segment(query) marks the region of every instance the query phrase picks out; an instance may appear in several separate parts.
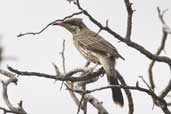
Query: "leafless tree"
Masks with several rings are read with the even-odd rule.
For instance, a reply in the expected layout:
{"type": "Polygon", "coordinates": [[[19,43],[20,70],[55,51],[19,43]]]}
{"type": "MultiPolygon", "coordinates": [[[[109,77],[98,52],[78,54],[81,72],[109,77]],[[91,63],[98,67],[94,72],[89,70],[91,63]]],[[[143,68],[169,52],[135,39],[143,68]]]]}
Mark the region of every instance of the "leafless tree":
{"type": "MultiPolygon", "coordinates": [[[[133,98],[130,91],[134,90],[138,91],[142,93],[146,93],[148,95],[152,97],[153,103],[157,106],[162,110],[164,114],[171,114],[169,107],[171,103],[164,99],[171,90],[171,78],[166,86],[159,95],[156,94],[155,89],[155,84],[154,79],[155,77],[152,70],[156,62],[161,62],[167,64],[171,71],[171,61],[170,57],[164,56],[160,56],[160,53],[164,50],[165,44],[167,40],[167,36],[171,33],[171,28],[168,26],[163,17],[167,10],[162,10],[158,7],[156,8],[158,12],[158,17],[161,22],[162,26],[163,35],[161,37],[161,43],[158,49],[155,54],[139,44],[131,40],[132,26],[132,19],[134,11],[132,7],[133,3],[128,0],[124,0],[125,5],[127,14],[127,31],[125,37],[119,34],[110,28],[107,20],[105,25],[101,24],[98,20],[85,9],[84,9],[79,0],[66,0],[70,2],[68,3],[73,3],[73,7],[77,7],[80,11],[67,16],[62,19],[58,19],[48,24],[41,30],[37,32],[32,32],[22,33],[17,36],[20,37],[27,35],[34,35],[43,33],[48,27],[59,21],[63,21],[69,18],[80,15],[84,15],[88,17],[91,22],[95,24],[99,28],[99,32],[97,34],[101,31],[105,31],[121,42],[134,49],[138,51],[149,59],[151,60],[148,71],[149,75],[149,83],[142,77],[140,77],[147,87],[140,87],[138,82],[133,86],[127,85],[122,75],[117,71],[116,71],[120,81],[122,85],[111,85],[90,90],[87,89],[86,86],[88,83],[92,83],[98,80],[100,76],[105,74],[105,71],[101,68],[90,67],[89,62],[81,68],[72,69],[71,71],[67,71],[65,67],[66,63],[65,62],[65,41],[63,41],[63,48],[60,54],[61,54],[63,66],[63,71],[59,70],[57,65],[53,64],[56,72],[56,75],[47,74],[43,73],[26,71],[21,71],[12,67],[8,66],[8,71],[0,69],[0,74],[8,77],[9,79],[6,81],[1,81],[3,86],[3,98],[5,102],[8,107],[8,109],[1,107],[0,108],[4,113],[10,113],[25,114],[27,113],[24,109],[22,105],[22,101],[19,102],[18,107],[13,106],[8,98],[7,88],[10,83],[17,83],[17,79],[16,75],[21,76],[32,76],[41,77],[54,80],[58,80],[63,81],[65,86],[69,92],[71,97],[74,101],[78,107],[77,114],[83,109],[84,114],[87,114],[87,103],[89,103],[97,109],[97,114],[108,114],[107,110],[96,96],[91,95],[92,92],[101,91],[105,89],[116,87],[121,88],[125,91],[128,101],[128,105],[129,109],[128,114],[134,114],[134,105],[133,98]],[[77,94],[81,95],[81,99],[78,98],[77,94]],[[77,74],[77,77],[74,76],[77,74]]],[[[0,62],[1,60],[1,49],[0,51],[0,62]]]]}

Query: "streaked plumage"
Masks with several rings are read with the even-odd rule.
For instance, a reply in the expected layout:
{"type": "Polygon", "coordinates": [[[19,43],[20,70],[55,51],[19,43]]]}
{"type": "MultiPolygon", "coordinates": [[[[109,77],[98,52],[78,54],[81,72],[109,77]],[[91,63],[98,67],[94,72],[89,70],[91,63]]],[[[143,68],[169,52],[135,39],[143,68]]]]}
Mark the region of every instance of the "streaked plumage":
{"type": "MultiPolygon", "coordinates": [[[[117,76],[115,70],[115,59],[119,58],[124,59],[118,52],[115,47],[96,33],[90,30],[82,21],[82,19],[78,18],[73,18],[69,19],[59,23],[55,23],[54,25],[60,25],[62,26],[72,33],[73,37],[73,42],[75,46],[81,54],[82,55],[88,60],[97,64],[101,64],[106,72],[107,74],[107,78],[110,84],[113,85],[117,85],[119,84],[117,78],[117,76]]],[[[113,101],[122,106],[123,106],[124,103],[122,93],[120,89],[121,88],[112,88],[113,101]]]]}

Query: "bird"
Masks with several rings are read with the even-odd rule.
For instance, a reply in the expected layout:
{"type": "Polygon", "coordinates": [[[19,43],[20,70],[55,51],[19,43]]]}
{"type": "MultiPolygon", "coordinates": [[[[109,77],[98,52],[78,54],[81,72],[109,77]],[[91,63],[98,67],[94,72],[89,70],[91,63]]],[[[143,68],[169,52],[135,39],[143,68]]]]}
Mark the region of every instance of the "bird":
{"type": "MultiPolygon", "coordinates": [[[[82,18],[71,18],[53,23],[53,25],[56,25],[64,27],[66,29],[72,34],[73,38],[73,43],[82,56],[86,58],[87,60],[96,64],[101,64],[104,70],[107,75],[107,79],[110,85],[119,85],[118,78],[115,68],[116,60],[118,58],[125,60],[119,53],[115,47],[101,36],[95,32],[89,29],[84,23],[82,18]]],[[[124,103],[123,94],[122,96],[121,88],[117,87],[112,87],[114,88],[111,88],[112,92],[113,102],[123,107],[124,103]]]]}

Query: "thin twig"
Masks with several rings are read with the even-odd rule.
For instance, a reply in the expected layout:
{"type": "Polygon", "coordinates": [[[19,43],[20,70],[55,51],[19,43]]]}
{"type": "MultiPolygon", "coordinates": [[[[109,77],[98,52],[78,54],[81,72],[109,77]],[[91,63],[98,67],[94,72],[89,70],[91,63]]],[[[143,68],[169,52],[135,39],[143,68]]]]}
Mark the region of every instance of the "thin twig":
{"type": "Polygon", "coordinates": [[[143,92],[149,95],[153,98],[154,98],[156,102],[154,102],[158,104],[157,105],[161,107],[164,113],[165,111],[166,114],[170,114],[170,112],[168,108],[167,107],[166,101],[163,99],[162,99],[155,94],[155,93],[150,90],[137,86],[139,85],[134,86],[130,86],[116,85],[109,85],[111,86],[107,86],[98,88],[91,90],[87,90],[86,93],[91,93],[92,92],[99,91],[110,88],[119,87],[117,88],[127,89],[139,91],[143,92]]]}
{"type": "MultiPolygon", "coordinates": [[[[53,66],[55,70],[57,76],[60,75],[61,75],[61,73],[58,67],[55,63],[52,63],[53,66]]],[[[57,80],[55,80],[54,82],[55,84],[57,80]]]]}
{"type": "Polygon", "coordinates": [[[150,91],[154,91],[153,90],[150,86],[145,80],[143,77],[144,76],[139,76],[145,84],[149,89],[150,91]]]}
{"type": "Polygon", "coordinates": [[[163,31],[167,33],[167,34],[171,34],[171,29],[166,23],[163,17],[164,17],[164,14],[169,10],[167,9],[166,9],[162,11],[161,11],[159,7],[157,7],[158,14],[159,18],[161,21],[163,29],[163,31]]]}
{"type": "MultiPolygon", "coordinates": [[[[62,51],[60,52],[62,59],[62,65],[63,67],[62,66],[64,74],[66,74],[66,70],[65,57],[65,40],[63,40],[62,51]]],[[[83,105],[79,106],[79,101],[77,97],[73,91],[69,91],[69,93],[71,97],[78,106],[79,107],[83,110],[84,110],[84,107],[82,106],[83,105]]],[[[63,86],[64,83],[66,87],[70,87],[73,88],[73,84],[71,81],[71,83],[67,81],[66,80],[66,85],[63,80],[60,88],[60,90],[61,90],[63,86]]]]}
{"type": "MultiPolygon", "coordinates": [[[[133,48],[137,50],[148,58],[152,60],[158,61],[159,62],[163,62],[169,65],[170,69],[171,67],[171,59],[168,57],[164,56],[160,56],[153,54],[142,46],[137,43],[130,40],[126,38],[126,39],[114,31],[108,27],[104,26],[98,21],[87,11],[81,7],[79,0],[75,0],[77,1],[76,4],[79,10],[81,10],[85,16],[87,16],[90,20],[92,22],[101,29],[104,30],[115,37],[116,38],[121,41],[128,45],[128,46],[133,48]]],[[[167,105],[164,105],[164,107],[161,107],[161,108],[163,112],[169,114],[167,113],[171,113],[170,112],[167,107],[167,105]]],[[[171,88],[171,81],[170,79],[169,85],[166,87],[170,88],[169,87],[171,88]]],[[[166,90],[168,91],[165,91],[163,95],[167,94],[170,90],[166,90]]]]}
{"type": "Polygon", "coordinates": [[[0,69],[0,74],[4,75],[9,78],[11,78],[15,77],[15,74],[12,73],[2,69],[0,69]]]}
{"type": "Polygon", "coordinates": [[[65,40],[63,40],[63,41],[62,45],[63,43],[62,47],[62,51],[60,52],[62,59],[62,64],[63,72],[66,73],[66,69],[65,65],[66,67],[65,62],[65,40]]]}
{"type": "MultiPolygon", "coordinates": [[[[63,40],[62,51],[60,52],[62,59],[62,64],[63,72],[66,73],[66,69],[65,58],[65,40],[63,40]]],[[[64,80],[61,85],[60,90],[62,89],[64,82],[64,80]]]]}
{"type": "Polygon", "coordinates": [[[85,93],[83,93],[80,100],[77,112],[77,114],[79,114],[81,108],[80,108],[82,103],[84,99],[85,93]]]}
{"type": "Polygon", "coordinates": [[[62,75],[59,69],[55,63],[52,63],[52,64],[55,69],[56,75],[62,75]]]}
{"type": "MultiPolygon", "coordinates": [[[[150,84],[152,89],[154,90],[155,86],[154,81],[153,77],[154,78],[152,70],[156,61],[154,60],[150,63],[148,71],[149,73],[149,78],[150,84]]],[[[163,29],[163,34],[160,47],[158,49],[156,53],[154,54],[159,55],[160,55],[160,54],[164,49],[166,41],[166,39],[168,35],[164,28],[163,29]]],[[[163,18],[164,15],[167,10],[165,10],[161,12],[160,8],[158,7],[157,6],[158,16],[163,26],[167,25],[166,24],[163,18]]]]}
{"type": "MultiPolygon", "coordinates": [[[[103,30],[100,28],[95,35],[95,38],[98,34],[99,36],[99,33],[103,30]]],[[[110,21],[106,20],[106,27],[108,27],[109,22],[110,21]]]]}
{"type": "Polygon", "coordinates": [[[136,10],[132,10],[132,2],[131,4],[129,0],[124,0],[126,8],[127,8],[127,14],[128,12],[127,21],[127,30],[125,38],[128,38],[126,39],[130,40],[132,29],[132,18],[133,12],[136,10]]]}
{"type": "Polygon", "coordinates": [[[84,15],[86,15],[90,20],[92,22],[101,29],[104,30],[115,37],[116,38],[122,42],[123,42],[128,45],[128,46],[133,48],[137,50],[144,55],[150,59],[155,60],[159,62],[163,62],[166,63],[171,66],[171,59],[167,57],[163,56],[158,56],[154,54],[153,54],[142,46],[134,42],[127,39],[126,39],[114,31],[108,27],[104,26],[98,21],[88,12],[80,6],[79,1],[80,0],[77,0],[77,5],[78,9],[80,9],[84,15]]]}
{"type": "MultiPolygon", "coordinates": [[[[84,96],[84,100],[85,100],[91,104],[93,105],[91,106],[93,106],[99,111],[97,112],[101,112],[98,114],[108,114],[107,109],[106,111],[105,107],[102,106],[102,102],[100,102],[97,98],[93,96],[88,93],[86,93],[86,91],[74,89],[72,88],[68,88],[68,90],[75,92],[81,95],[81,97],[84,93],[85,95],[84,96]]],[[[79,103],[80,105],[80,102],[79,103]]]]}
{"type": "MultiPolygon", "coordinates": [[[[93,79],[78,82],[77,81],[74,85],[79,87],[80,88],[84,91],[86,91],[86,86],[89,82],[90,83],[94,82],[98,80],[98,78],[91,78],[93,79]]],[[[84,107],[83,110],[84,108],[83,113],[86,114],[87,114],[87,101],[84,99],[81,99],[80,101],[79,105],[80,104],[78,107],[78,112],[79,114],[79,110],[82,105],[84,107]]],[[[82,73],[78,76],[81,77],[85,75],[91,75],[91,74],[96,67],[98,65],[95,65],[90,71],[83,73],[82,73]]],[[[84,96],[84,95],[83,93],[81,98],[85,97],[84,96]]],[[[84,65],[86,66],[89,64],[84,65]]]]}
{"type": "Polygon", "coordinates": [[[79,93],[83,93],[86,94],[94,92],[103,90],[105,89],[114,88],[119,87],[117,88],[127,89],[134,90],[138,91],[143,92],[149,95],[154,99],[155,99],[156,103],[155,101],[156,105],[160,106],[164,113],[167,114],[171,114],[171,113],[167,107],[167,104],[165,100],[160,98],[161,97],[158,97],[153,91],[140,87],[137,83],[136,86],[130,86],[118,85],[114,85],[106,86],[90,90],[85,91],[79,90],[72,90],[71,88],[71,90],[79,93]]]}
{"type": "Polygon", "coordinates": [[[4,81],[2,81],[3,86],[2,95],[6,105],[7,105],[9,109],[15,113],[20,114],[27,114],[22,105],[22,101],[21,100],[18,104],[18,107],[16,107],[13,105],[12,104],[9,99],[8,96],[8,92],[7,94],[8,89],[8,85],[12,83],[17,83],[17,78],[13,77],[9,78],[8,80],[4,81]]]}
{"type": "Polygon", "coordinates": [[[123,89],[127,89],[139,91],[143,92],[151,96],[162,103],[166,104],[164,103],[166,103],[164,99],[160,99],[154,92],[148,89],[140,87],[139,85],[134,86],[130,86],[126,85],[128,86],[120,85],[108,85],[110,86],[106,86],[97,88],[90,90],[83,91],[81,90],[74,90],[70,88],[69,89],[76,92],[84,94],[86,94],[98,91],[105,90],[103,89],[116,88],[117,87],[123,89]]]}
{"type": "Polygon", "coordinates": [[[0,69],[0,74],[4,75],[5,76],[9,78],[5,81],[1,81],[3,86],[2,92],[2,96],[4,100],[5,103],[11,111],[6,110],[5,108],[0,108],[3,109],[4,113],[4,114],[7,113],[13,113],[22,114],[26,114],[26,112],[23,108],[22,106],[22,102],[21,100],[18,106],[18,107],[13,106],[8,97],[8,91],[7,93],[8,89],[8,85],[12,83],[15,83],[16,85],[17,81],[17,77],[16,79],[15,74],[9,72],[4,70],[0,69]]]}
{"type": "Polygon", "coordinates": [[[21,113],[9,110],[5,108],[1,107],[0,106],[0,110],[3,110],[3,114],[11,113],[14,114],[24,114],[22,113],[21,113]]]}
{"type": "Polygon", "coordinates": [[[165,13],[167,10],[167,9],[162,11],[161,13],[160,7],[157,7],[158,14],[160,21],[161,19],[162,24],[165,24],[164,18],[163,17],[165,13]]]}
{"type": "MultiPolygon", "coordinates": [[[[153,59],[151,63],[150,63],[148,71],[149,75],[149,79],[151,87],[154,91],[155,88],[154,79],[153,78],[153,74],[152,70],[156,61],[154,60],[153,59]]],[[[159,54],[163,51],[161,50],[164,50],[165,45],[167,36],[167,33],[163,31],[163,34],[161,44],[156,53],[156,55],[161,55],[159,54]]]]}
{"type": "MultiPolygon", "coordinates": [[[[83,98],[83,106],[84,108],[83,113],[86,114],[87,114],[87,102],[84,98],[84,95],[83,98]]],[[[86,84],[82,86],[84,87],[82,87],[85,92],[86,90],[86,85],[86,84]]],[[[80,101],[81,103],[81,100],[80,101]]]]}
{"type": "MultiPolygon", "coordinates": [[[[167,96],[167,95],[171,90],[171,79],[170,79],[167,85],[162,91],[159,96],[160,96],[161,99],[165,99],[163,98],[167,96]]],[[[171,69],[171,68],[170,67],[170,69],[171,69]]]]}
{"type": "Polygon", "coordinates": [[[21,33],[18,35],[16,36],[19,37],[27,35],[35,35],[40,34],[45,31],[48,27],[59,21],[64,21],[64,20],[72,17],[76,15],[78,15],[82,13],[82,11],[78,12],[77,12],[65,17],[65,18],[62,19],[58,19],[52,22],[51,22],[48,24],[43,28],[39,31],[37,32],[33,32],[21,33]]]}
{"type": "MultiPolygon", "coordinates": [[[[73,83],[66,82],[68,83],[66,85],[64,82],[64,84],[69,91],[69,93],[71,97],[77,106],[79,107],[80,101],[78,99],[74,91],[69,90],[68,88],[72,88],[73,90],[73,83]]],[[[83,111],[84,110],[84,106],[82,104],[80,107],[83,111]]]]}
{"type": "Polygon", "coordinates": [[[77,73],[82,72],[87,72],[87,71],[92,69],[80,68],[74,69],[70,71],[65,74],[57,75],[59,76],[55,75],[51,75],[43,73],[36,72],[20,71],[9,66],[8,65],[8,70],[10,70],[10,71],[15,73],[19,75],[26,76],[35,76],[45,78],[57,80],[64,81],[73,81],[71,82],[82,81],[89,80],[89,79],[97,77],[104,72],[102,69],[97,70],[99,71],[93,72],[92,73],[88,75],[84,75],[83,77],[70,77],[77,73]]]}
{"type": "Polygon", "coordinates": [[[103,29],[99,29],[95,35],[95,38],[98,34],[99,36],[99,34],[102,30],[103,29]]]}
{"type": "MultiPolygon", "coordinates": [[[[132,95],[129,89],[124,89],[125,92],[128,100],[128,105],[129,109],[128,114],[133,114],[134,112],[134,104],[133,100],[132,95]]],[[[127,85],[122,75],[116,70],[117,75],[119,80],[123,86],[127,86],[127,85]]]]}

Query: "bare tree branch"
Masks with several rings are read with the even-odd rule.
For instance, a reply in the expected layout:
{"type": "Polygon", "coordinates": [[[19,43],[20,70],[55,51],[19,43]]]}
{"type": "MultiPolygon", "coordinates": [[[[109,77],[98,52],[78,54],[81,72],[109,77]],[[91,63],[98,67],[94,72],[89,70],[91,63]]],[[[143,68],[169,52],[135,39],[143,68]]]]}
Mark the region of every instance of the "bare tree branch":
{"type": "MultiPolygon", "coordinates": [[[[133,114],[134,112],[134,104],[133,99],[131,93],[129,89],[124,89],[125,92],[128,100],[128,106],[129,110],[128,114],[133,114]]],[[[127,85],[124,79],[123,80],[123,76],[121,76],[121,74],[116,70],[117,75],[119,80],[123,86],[127,86],[127,85]]]]}
{"type": "Polygon", "coordinates": [[[63,40],[62,51],[60,52],[62,59],[63,71],[65,73],[66,73],[66,69],[65,65],[66,67],[65,62],[65,40],[63,40]]]}
{"type": "MultiPolygon", "coordinates": [[[[75,93],[74,92],[69,90],[70,95],[73,100],[78,107],[79,107],[80,103],[80,102],[77,97],[75,93]]],[[[67,89],[69,86],[69,88],[73,88],[73,84],[71,83],[72,84],[67,83],[66,85],[67,89]]],[[[80,108],[84,111],[85,110],[84,107],[85,109],[84,105],[81,104],[80,108]]]]}
{"type": "Polygon", "coordinates": [[[97,77],[101,74],[105,72],[104,71],[101,67],[98,71],[94,72],[91,73],[91,74],[87,76],[87,75],[82,76],[84,77],[70,77],[77,73],[82,72],[87,72],[87,71],[92,69],[90,68],[91,69],[85,68],[80,68],[74,69],[70,71],[65,74],[57,75],[59,76],[55,75],[51,75],[43,73],[34,72],[20,71],[9,66],[8,65],[8,70],[10,70],[10,71],[15,73],[19,75],[26,76],[34,76],[46,78],[51,79],[63,81],[72,81],[70,82],[83,81],[88,80],[92,78],[97,77]]]}
{"type": "MultiPolygon", "coordinates": [[[[62,59],[62,64],[63,72],[66,73],[66,69],[65,65],[66,67],[65,62],[65,40],[63,40],[63,42],[62,51],[60,52],[62,59]]],[[[62,82],[60,89],[62,89],[64,82],[62,82]]]]}
{"type": "Polygon", "coordinates": [[[159,61],[157,62],[162,62],[167,63],[171,68],[171,59],[167,57],[163,56],[158,56],[154,54],[153,54],[142,46],[134,42],[127,39],[126,39],[117,33],[113,31],[113,30],[108,27],[104,26],[98,21],[90,14],[84,9],[82,8],[79,2],[79,0],[77,0],[77,5],[78,9],[80,9],[84,15],[86,15],[90,20],[92,22],[101,29],[104,30],[115,37],[116,38],[121,41],[128,45],[128,46],[133,48],[137,50],[148,58],[154,60],[159,61]]]}
{"type": "MultiPolygon", "coordinates": [[[[94,18],[91,14],[81,7],[79,0],[75,0],[77,1],[76,4],[79,10],[80,9],[83,13],[83,14],[87,16],[90,20],[102,30],[104,30],[109,33],[115,37],[119,40],[123,42],[129,46],[137,50],[148,58],[154,60],[154,61],[163,62],[169,65],[170,69],[171,67],[171,59],[167,57],[163,56],[160,56],[153,54],[142,46],[134,42],[129,40],[130,39],[126,39],[117,33],[113,31],[113,30],[108,27],[104,26],[94,18]]],[[[168,88],[171,88],[171,80],[170,83],[168,85],[166,90],[163,90],[165,91],[161,93],[164,93],[160,95],[163,96],[167,95],[167,93],[171,90],[168,88]]],[[[161,107],[163,111],[163,112],[167,113],[171,113],[170,112],[167,108],[167,106],[164,106],[165,109],[162,108],[164,107],[161,107]]]]}
{"type": "Polygon", "coordinates": [[[12,78],[16,75],[12,73],[4,70],[0,69],[0,74],[4,75],[9,78],[12,78]]]}
{"type": "Polygon", "coordinates": [[[108,114],[107,110],[106,110],[104,106],[103,108],[102,102],[101,102],[96,98],[88,93],[85,92],[87,91],[82,90],[78,89],[80,90],[73,88],[69,88],[68,86],[68,90],[75,92],[78,92],[81,96],[85,93],[83,92],[87,93],[84,95],[84,100],[88,102],[98,110],[99,114],[108,114]]]}
{"type": "MultiPolygon", "coordinates": [[[[85,94],[84,93],[81,97],[78,108],[77,113],[78,114],[79,114],[81,107],[81,105],[84,100],[84,98],[85,94]]],[[[84,111],[85,113],[85,110],[84,111]]],[[[86,111],[87,111],[87,110],[86,109],[86,111]]]]}
{"type": "MultiPolygon", "coordinates": [[[[158,97],[153,91],[140,87],[137,83],[136,86],[130,86],[118,85],[114,85],[106,86],[90,90],[85,91],[79,90],[72,90],[74,91],[80,93],[84,93],[85,94],[94,92],[99,91],[106,89],[117,87],[119,88],[126,89],[134,90],[138,91],[143,92],[149,95],[154,99],[155,99],[156,103],[155,101],[156,105],[158,105],[162,109],[164,113],[169,114],[171,114],[168,108],[167,109],[167,104],[165,100],[160,98],[161,97],[158,97]]],[[[71,90],[73,89],[69,89],[71,90]]]]}
{"type": "Polygon", "coordinates": [[[163,31],[167,33],[167,34],[171,34],[171,29],[166,23],[163,17],[165,16],[163,15],[167,12],[165,11],[168,11],[168,9],[164,10],[161,12],[160,8],[158,6],[157,9],[159,18],[161,21],[163,29],[163,31]]]}
{"type": "MultiPolygon", "coordinates": [[[[14,73],[12,77],[12,73],[10,73],[6,71],[0,70],[1,72],[0,73],[8,77],[9,77],[9,79],[5,81],[2,81],[3,88],[2,92],[2,96],[5,102],[5,103],[11,111],[11,112],[19,114],[27,114],[22,105],[22,101],[21,100],[18,104],[18,107],[13,106],[10,101],[8,97],[8,92],[7,94],[8,86],[9,84],[14,83],[16,84],[17,82],[17,78],[15,78],[15,74],[14,73]]],[[[5,113],[8,111],[4,109],[4,113],[5,113]]]]}
{"type": "Polygon", "coordinates": [[[3,114],[11,113],[18,114],[22,114],[24,113],[20,113],[6,109],[7,108],[0,107],[0,110],[3,110],[3,114]]]}
{"type": "MultiPolygon", "coordinates": [[[[40,34],[44,31],[51,25],[57,22],[58,21],[63,21],[68,18],[70,18],[76,15],[82,14],[82,13],[90,19],[95,25],[99,27],[100,30],[97,33],[98,35],[101,30],[103,30],[114,36],[116,38],[122,42],[135,49],[148,58],[152,60],[152,61],[149,67],[149,78],[151,86],[147,89],[140,87],[139,87],[138,83],[134,86],[127,86],[122,76],[117,72],[120,81],[122,85],[112,85],[91,90],[86,90],[86,84],[96,81],[101,74],[104,74],[104,70],[102,68],[95,72],[89,72],[93,69],[87,69],[86,67],[82,68],[74,69],[72,71],[66,72],[65,63],[64,50],[65,52],[65,40],[63,43],[63,49],[61,53],[63,62],[63,69],[64,73],[61,73],[57,67],[56,70],[57,75],[52,75],[41,73],[34,72],[20,71],[13,68],[12,67],[8,67],[9,70],[19,75],[44,77],[45,78],[53,79],[55,80],[66,81],[66,87],[70,89],[69,90],[71,95],[75,100],[74,100],[78,106],[78,112],[76,113],[79,113],[80,109],[84,110],[84,114],[88,113],[87,112],[86,105],[87,107],[87,101],[91,103],[98,111],[101,114],[109,114],[106,110],[95,97],[91,97],[90,93],[97,91],[106,89],[116,87],[124,89],[128,99],[129,106],[129,110],[128,114],[133,114],[134,110],[134,105],[132,97],[130,90],[135,90],[146,93],[147,94],[151,96],[154,101],[155,104],[160,107],[165,114],[171,114],[168,108],[168,103],[164,99],[165,96],[170,92],[171,88],[171,79],[166,87],[161,93],[158,97],[153,91],[155,87],[155,86],[153,78],[152,68],[153,68],[155,62],[163,62],[169,65],[171,72],[171,60],[169,57],[163,56],[159,56],[165,45],[167,35],[171,33],[171,29],[165,22],[163,18],[164,13],[168,10],[165,10],[161,13],[159,6],[157,9],[159,15],[159,19],[161,20],[163,28],[163,35],[161,45],[157,51],[156,54],[153,54],[142,46],[135,42],[131,41],[132,23],[132,17],[134,10],[132,10],[132,3],[128,0],[124,0],[126,8],[127,14],[128,12],[127,21],[127,27],[126,36],[124,37],[112,30],[108,25],[108,20],[106,21],[106,25],[103,25],[86,10],[80,5],[80,1],[78,0],[68,0],[66,1],[73,2],[77,6],[80,11],[81,12],[74,13],[71,15],[64,17],[66,18],[56,20],[50,23],[38,32],[30,32],[22,34],[19,34],[18,37],[20,37],[26,35],[33,35],[40,34]],[[79,93],[82,97],[80,101],[78,101],[78,99],[74,92],[75,92],[79,93]],[[74,84],[79,86],[82,90],[77,90],[74,88],[74,84]],[[74,75],[78,73],[82,74],[77,77],[71,77],[74,75]],[[96,101],[92,103],[92,99],[96,101]],[[86,102],[86,98],[88,99],[86,102]]],[[[22,107],[22,101],[21,103],[21,109],[22,107]]],[[[146,85],[148,85],[147,82],[146,85]]]]}
{"type": "MultiPolygon", "coordinates": [[[[96,77],[94,78],[93,78],[89,80],[81,81],[74,83],[75,87],[77,87],[81,89],[82,91],[86,91],[86,85],[93,82],[97,81],[97,80],[100,78],[96,77]]],[[[82,98],[80,101],[80,105],[78,107],[78,112],[76,113],[79,113],[80,107],[81,106],[85,107],[84,108],[83,112],[84,110],[84,112],[82,113],[87,114],[87,102],[84,98],[84,94],[83,93],[81,98],[82,98]]],[[[96,67],[98,65],[94,65],[96,66],[92,68],[93,69],[86,73],[82,73],[78,76],[81,77],[85,75],[91,75],[91,74],[96,67]]],[[[86,65],[88,65],[87,63],[86,65]]]]}
{"type": "Polygon", "coordinates": [[[160,95],[160,98],[164,98],[166,95],[167,97],[167,95],[171,90],[171,79],[170,79],[168,84],[162,91],[160,95]]]}
{"type": "MultiPolygon", "coordinates": [[[[155,63],[155,60],[154,60],[150,63],[148,71],[149,75],[149,79],[150,83],[152,89],[154,90],[155,86],[154,81],[153,74],[152,70],[155,63]]],[[[160,54],[164,48],[165,46],[167,35],[167,33],[163,31],[163,34],[161,44],[156,53],[156,55],[160,55],[160,54]]]]}
{"type": "Polygon", "coordinates": [[[91,104],[98,110],[98,114],[108,114],[107,110],[106,109],[103,105],[102,102],[101,102],[95,97],[90,94],[86,94],[84,97],[84,101],[85,100],[91,104]]]}
{"type": "MultiPolygon", "coordinates": [[[[19,75],[24,75],[28,76],[33,75],[40,77],[42,77],[52,79],[64,81],[75,81],[73,82],[78,81],[85,81],[87,79],[87,80],[95,77],[99,76],[99,75],[104,73],[104,71],[101,67],[98,71],[90,73],[89,74],[89,75],[86,74],[81,77],[68,77],[68,74],[73,74],[71,73],[66,73],[66,76],[56,76],[58,78],[55,78],[54,79],[55,75],[53,76],[54,75],[49,75],[41,73],[31,72],[24,72],[11,68],[13,67],[8,67],[9,70],[19,75]],[[85,78],[85,77],[89,77],[89,78],[85,78]]],[[[95,107],[99,110],[105,113],[101,113],[103,114],[108,114],[104,108],[104,106],[102,109],[102,105],[100,105],[98,100],[94,97],[93,97],[90,95],[89,95],[84,99],[88,99],[87,101],[89,102],[95,107]]],[[[86,71],[82,69],[81,69],[80,71],[86,71]]],[[[73,71],[76,73],[78,72],[73,71]]]]}
{"type": "Polygon", "coordinates": [[[76,15],[78,15],[82,13],[81,11],[79,12],[77,12],[65,17],[66,18],[60,19],[58,19],[52,22],[51,22],[42,29],[41,30],[37,32],[33,32],[21,33],[18,35],[16,36],[19,37],[27,35],[35,35],[40,34],[45,31],[48,27],[59,21],[62,21],[68,18],[70,18],[76,15]]]}
{"type": "Polygon", "coordinates": [[[128,38],[126,39],[130,40],[132,28],[132,17],[134,10],[132,10],[132,2],[131,4],[129,0],[124,0],[127,10],[128,15],[127,20],[127,28],[126,37],[124,38],[128,38]]]}
{"type": "MultiPolygon", "coordinates": [[[[63,40],[62,51],[60,52],[62,59],[62,65],[63,67],[62,66],[64,74],[66,74],[66,70],[65,57],[65,40],[63,40]]],[[[76,95],[73,91],[69,91],[69,93],[71,97],[76,104],[80,109],[85,110],[85,107],[84,106],[79,104],[79,101],[76,95]]],[[[65,83],[66,87],[68,87],[73,88],[73,84],[71,81],[71,83],[67,81],[66,80],[66,85],[65,83]]],[[[64,80],[61,85],[60,89],[62,89],[63,83],[64,85],[64,80]]]]}
{"type": "MultiPolygon", "coordinates": [[[[169,32],[168,30],[170,29],[169,27],[165,22],[163,18],[165,13],[167,10],[165,10],[161,12],[160,8],[158,7],[157,6],[158,15],[163,27],[163,34],[161,44],[156,53],[156,55],[161,55],[159,54],[163,51],[161,50],[164,50],[165,45],[167,36],[168,36],[169,32]]],[[[152,89],[156,88],[155,87],[153,76],[152,69],[154,65],[155,61],[156,60],[153,60],[150,65],[149,68],[149,78],[152,89]]],[[[161,99],[165,99],[163,98],[170,92],[171,88],[171,78],[168,84],[165,88],[165,90],[164,88],[159,96],[161,99]]]]}

